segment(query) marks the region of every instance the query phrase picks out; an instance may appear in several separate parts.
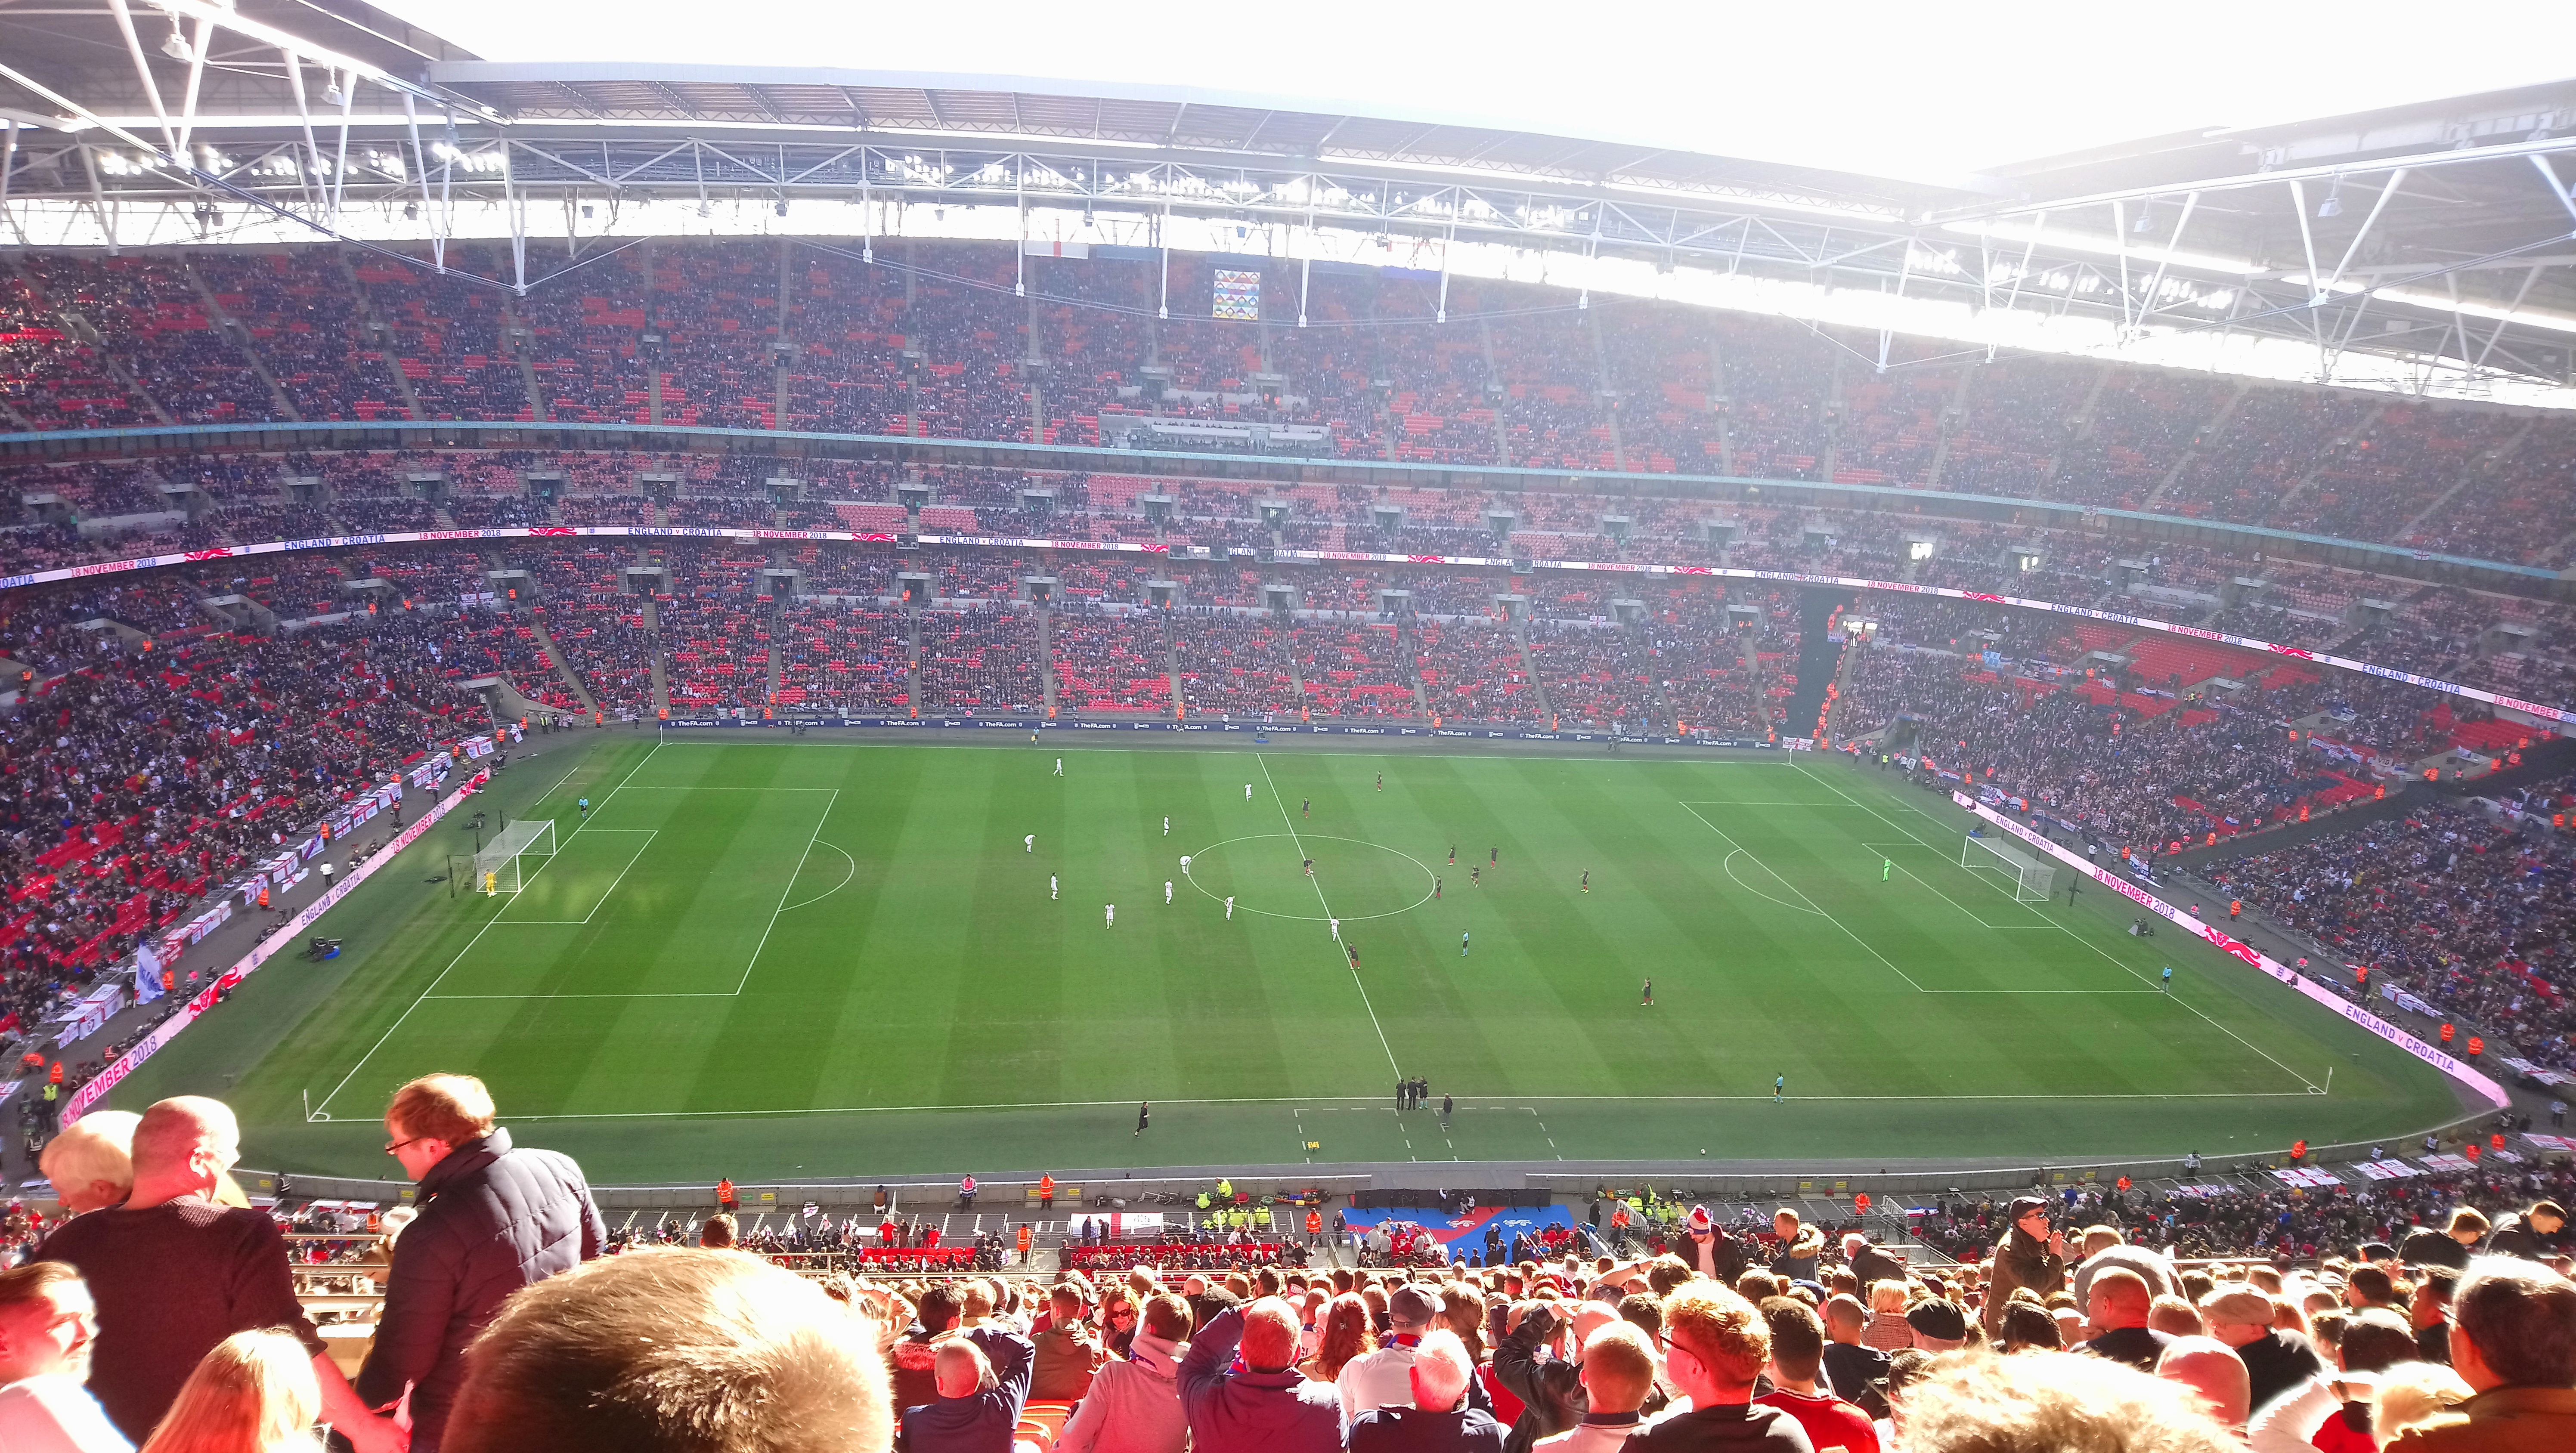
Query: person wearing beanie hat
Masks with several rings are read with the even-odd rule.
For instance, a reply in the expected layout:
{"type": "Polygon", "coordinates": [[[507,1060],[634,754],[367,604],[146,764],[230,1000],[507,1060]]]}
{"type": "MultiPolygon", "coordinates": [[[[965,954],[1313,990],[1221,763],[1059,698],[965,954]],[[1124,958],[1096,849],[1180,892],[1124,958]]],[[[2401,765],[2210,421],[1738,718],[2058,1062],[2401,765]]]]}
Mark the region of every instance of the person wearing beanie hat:
{"type": "Polygon", "coordinates": [[[2052,1228],[2050,1202],[2040,1197],[2026,1196],[2015,1198],[2008,1207],[2008,1230],[1995,1247],[1983,1305],[1982,1322],[1989,1339],[1997,1339],[2003,1307],[2015,1289],[2027,1287],[2043,1301],[2066,1286],[2066,1245],[2062,1234],[2052,1228]]]}
{"type": "Polygon", "coordinates": [[[1925,1300],[1908,1310],[1904,1319],[1914,1334],[1915,1346],[1923,1351],[1935,1353],[1958,1350],[1968,1337],[1966,1317],[1959,1307],[1945,1300],[1925,1300]]]}
{"type": "Polygon", "coordinates": [[[1681,1249],[1683,1260],[1701,1275],[1731,1285],[1747,1266],[1744,1252],[1715,1221],[1705,1205],[1694,1205],[1684,1223],[1685,1240],[1681,1249]]]}

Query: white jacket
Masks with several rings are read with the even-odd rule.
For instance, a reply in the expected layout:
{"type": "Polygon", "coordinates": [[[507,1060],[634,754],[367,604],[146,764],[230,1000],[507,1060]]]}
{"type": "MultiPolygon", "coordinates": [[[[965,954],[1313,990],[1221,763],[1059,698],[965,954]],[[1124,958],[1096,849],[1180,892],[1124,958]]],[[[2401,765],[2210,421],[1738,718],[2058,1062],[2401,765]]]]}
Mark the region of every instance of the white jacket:
{"type": "Polygon", "coordinates": [[[1139,1331],[1126,1358],[1102,1365],[1055,1446],[1062,1453],[1182,1453],[1189,1441],[1189,1427],[1177,1391],[1177,1366],[1189,1347],[1139,1331]]]}

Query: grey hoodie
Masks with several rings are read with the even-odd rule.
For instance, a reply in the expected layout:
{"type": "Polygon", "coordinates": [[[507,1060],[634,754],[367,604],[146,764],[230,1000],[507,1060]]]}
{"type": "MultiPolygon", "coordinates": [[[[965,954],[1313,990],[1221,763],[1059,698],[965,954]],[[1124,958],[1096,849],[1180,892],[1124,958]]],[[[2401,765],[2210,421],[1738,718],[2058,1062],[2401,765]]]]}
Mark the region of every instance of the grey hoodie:
{"type": "Polygon", "coordinates": [[[1125,1359],[1110,1361],[1099,1370],[1055,1447],[1062,1453],[1183,1453],[1190,1433],[1176,1387],[1178,1363],[1189,1347],[1139,1330],[1125,1359]]]}

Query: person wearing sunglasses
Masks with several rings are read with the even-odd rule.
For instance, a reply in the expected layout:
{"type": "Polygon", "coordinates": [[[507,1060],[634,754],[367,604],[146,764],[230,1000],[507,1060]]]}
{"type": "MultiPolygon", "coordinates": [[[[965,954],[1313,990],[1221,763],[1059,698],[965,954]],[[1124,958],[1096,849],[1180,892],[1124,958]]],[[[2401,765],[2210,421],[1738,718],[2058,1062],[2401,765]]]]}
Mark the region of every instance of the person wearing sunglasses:
{"type": "Polygon", "coordinates": [[[2026,1287],[2043,1300],[2067,1285],[2067,1246],[2062,1233],[2053,1228],[2050,1202],[2039,1197],[2026,1196],[2013,1199],[2008,1208],[2009,1227],[1995,1247],[1983,1305],[1982,1321],[1989,1339],[1999,1339],[2002,1309],[2015,1289],[2026,1287]]]}

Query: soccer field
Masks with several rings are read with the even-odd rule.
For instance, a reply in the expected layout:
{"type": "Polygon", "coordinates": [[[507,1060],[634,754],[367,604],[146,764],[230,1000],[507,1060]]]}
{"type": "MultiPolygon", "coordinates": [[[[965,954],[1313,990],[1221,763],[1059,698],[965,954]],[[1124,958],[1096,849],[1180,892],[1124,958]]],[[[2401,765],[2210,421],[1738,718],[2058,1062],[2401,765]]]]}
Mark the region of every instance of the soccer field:
{"type": "Polygon", "coordinates": [[[1837,759],[1700,760],[1077,747],[1049,741],[923,746],[678,738],[603,744],[518,816],[552,817],[556,847],[514,896],[455,895],[420,880],[466,841],[447,827],[324,926],[352,932],[358,961],[328,993],[292,982],[310,966],[279,964],[116,1096],[120,1105],[187,1088],[223,1094],[243,1112],[253,1164],[382,1175],[380,1113],[395,1085],[433,1069],[481,1074],[522,1138],[576,1152],[600,1180],[750,1178],[1291,1162],[1698,1160],[1873,1168],[1953,1156],[2058,1162],[2403,1135],[2452,1116],[2441,1078],[2281,986],[2179,934],[2137,940],[2111,894],[2017,902],[2009,874],[1961,866],[1965,818],[1943,800],[1837,759]],[[1458,1099],[1454,1125],[1393,1108],[1400,1075],[1458,1099]],[[214,1075],[228,1022],[239,1080],[214,1075]]]}

